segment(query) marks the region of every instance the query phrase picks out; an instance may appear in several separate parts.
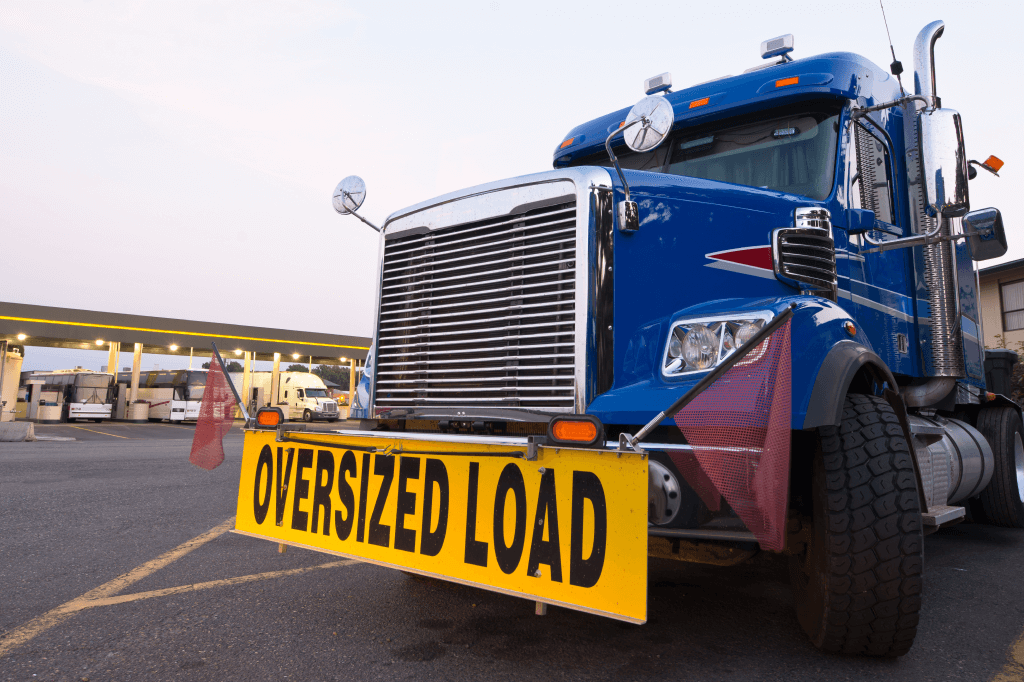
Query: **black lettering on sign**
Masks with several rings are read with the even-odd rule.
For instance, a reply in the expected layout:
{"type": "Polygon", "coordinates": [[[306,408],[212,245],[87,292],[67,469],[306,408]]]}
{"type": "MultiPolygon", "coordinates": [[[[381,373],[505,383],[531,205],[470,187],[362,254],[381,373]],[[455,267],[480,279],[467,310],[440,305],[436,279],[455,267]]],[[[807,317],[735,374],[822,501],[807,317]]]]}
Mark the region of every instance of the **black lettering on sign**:
{"type": "Polygon", "coordinates": [[[477,513],[477,504],[479,481],[479,462],[471,462],[469,466],[469,479],[467,497],[467,522],[465,540],[466,538],[464,563],[486,567],[488,555],[487,551],[488,545],[484,542],[475,540],[477,513]]]}
{"type": "Polygon", "coordinates": [[[327,450],[317,450],[316,471],[314,482],[314,487],[311,532],[317,534],[319,525],[320,509],[324,510],[323,517],[324,521],[323,534],[330,535],[331,508],[331,493],[334,477],[334,457],[332,452],[327,450]]]}
{"type": "Polygon", "coordinates": [[[273,483],[273,458],[271,449],[269,445],[264,445],[259,455],[255,477],[253,502],[255,520],[259,524],[263,523],[269,510],[273,483]],[[260,490],[262,486],[264,468],[267,470],[265,492],[261,501],[260,490]]]}
{"type": "Polygon", "coordinates": [[[521,559],[525,543],[526,521],[526,497],[525,484],[520,468],[515,464],[509,463],[502,470],[497,485],[493,516],[493,527],[494,549],[498,565],[505,574],[513,574],[521,559]],[[515,526],[512,542],[506,547],[504,528],[505,505],[510,490],[515,498],[515,526]]]}
{"type": "Polygon", "coordinates": [[[283,522],[287,493],[287,489],[290,481],[295,449],[293,448],[287,448],[287,464],[283,464],[283,448],[277,447],[276,495],[276,505],[275,509],[276,519],[276,525],[281,526],[283,522]]]}
{"type": "Polygon", "coordinates": [[[368,542],[379,546],[386,547],[390,546],[390,526],[381,524],[380,521],[387,499],[394,476],[395,460],[393,456],[382,454],[375,455],[374,475],[384,476],[382,481],[370,520],[368,542]]]}
{"type": "Polygon", "coordinates": [[[355,514],[355,507],[353,490],[347,479],[348,475],[355,478],[357,474],[355,454],[349,449],[342,457],[337,480],[337,491],[341,504],[346,510],[345,518],[343,518],[340,510],[336,511],[334,516],[335,532],[338,538],[343,541],[350,536],[355,514]]]}
{"type": "Polygon", "coordinates": [[[592,587],[598,582],[603,568],[607,537],[607,509],[603,488],[597,476],[591,472],[573,471],[573,480],[572,504],[570,534],[570,585],[584,587],[592,587]],[[594,534],[592,550],[589,558],[583,559],[584,500],[589,500],[594,510],[594,534]]]}
{"type": "Polygon", "coordinates": [[[296,530],[307,531],[308,527],[308,513],[300,510],[300,501],[308,498],[309,490],[309,482],[303,478],[303,471],[313,467],[313,449],[299,448],[296,472],[295,491],[293,497],[292,529],[296,530]]]}
{"type": "Polygon", "coordinates": [[[551,580],[562,583],[562,570],[560,550],[556,491],[554,470],[549,468],[542,474],[538,496],[537,506],[527,570],[528,576],[534,576],[540,564],[549,565],[551,580]],[[545,519],[547,520],[548,540],[544,541],[545,519]]]}
{"type": "Polygon", "coordinates": [[[409,479],[418,480],[420,472],[420,459],[413,457],[402,457],[399,466],[399,478],[397,496],[395,530],[395,549],[411,552],[415,552],[416,536],[416,530],[404,528],[404,518],[415,513],[416,494],[407,490],[409,479]]]}
{"type": "Polygon", "coordinates": [[[425,464],[424,485],[423,515],[420,548],[420,553],[427,556],[436,556],[442,549],[446,533],[448,519],[449,499],[449,481],[446,468],[442,460],[436,459],[427,459],[425,464]],[[433,507],[435,482],[438,488],[438,522],[436,530],[430,530],[433,507]]]}
{"type": "Polygon", "coordinates": [[[363,453],[360,483],[360,489],[359,510],[356,542],[364,542],[369,476],[370,478],[370,453],[363,453]]]}

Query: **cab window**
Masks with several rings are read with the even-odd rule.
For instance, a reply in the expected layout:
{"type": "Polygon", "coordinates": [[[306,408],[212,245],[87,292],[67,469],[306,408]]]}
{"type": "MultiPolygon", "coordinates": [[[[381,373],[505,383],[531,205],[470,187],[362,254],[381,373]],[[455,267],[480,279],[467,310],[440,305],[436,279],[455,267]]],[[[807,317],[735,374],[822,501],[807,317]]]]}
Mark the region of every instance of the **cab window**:
{"type": "Polygon", "coordinates": [[[895,224],[892,190],[892,165],[887,147],[883,140],[867,126],[859,121],[852,123],[853,134],[849,146],[850,208],[874,211],[876,219],[891,224],[895,224]]]}

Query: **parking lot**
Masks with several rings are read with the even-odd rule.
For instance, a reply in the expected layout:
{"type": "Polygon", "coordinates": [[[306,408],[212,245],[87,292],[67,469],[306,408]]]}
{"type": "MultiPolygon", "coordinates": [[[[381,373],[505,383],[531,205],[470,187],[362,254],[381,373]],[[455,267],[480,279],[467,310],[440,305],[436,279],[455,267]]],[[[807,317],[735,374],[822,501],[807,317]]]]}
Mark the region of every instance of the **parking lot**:
{"type": "Polygon", "coordinates": [[[409,577],[396,571],[293,548],[280,555],[275,544],[230,533],[243,434],[234,429],[225,440],[228,461],[211,473],[188,464],[191,425],[88,423],[38,427],[39,434],[77,438],[70,442],[0,443],[0,680],[120,680],[143,679],[255,680],[413,679],[746,680],[1020,680],[1024,668],[1015,662],[1024,621],[1024,532],[964,524],[926,538],[926,597],[917,642],[909,655],[896,661],[820,654],[809,645],[793,614],[785,560],[765,554],[733,569],[655,562],[650,566],[648,623],[639,627],[554,607],[538,618],[531,602],[461,586],[409,577]]]}

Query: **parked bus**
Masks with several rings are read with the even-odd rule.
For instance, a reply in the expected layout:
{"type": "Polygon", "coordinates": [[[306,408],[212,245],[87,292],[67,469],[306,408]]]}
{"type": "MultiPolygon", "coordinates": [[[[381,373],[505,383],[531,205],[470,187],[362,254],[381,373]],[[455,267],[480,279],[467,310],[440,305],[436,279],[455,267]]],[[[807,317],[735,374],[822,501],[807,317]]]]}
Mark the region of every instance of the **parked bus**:
{"type": "MultiPolygon", "coordinates": [[[[139,388],[136,400],[150,401],[149,420],[192,421],[198,419],[200,405],[205,388],[207,377],[207,370],[153,370],[140,372],[139,388]]],[[[132,372],[119,372],[118,377],[118,384],[124,384],[130,390],[132,379],[132,372]]]]}
{"type": "Polygon", "coordinates": [[[49,372],[33,372],[26,379],[43,381],[40,393],[40,400],[46,403],[53,403],[61,406],[61,421],[68,421],[78,419],[91,419],[98,422],[112,417],[114,390],[114,377],[112,373],[95,372],[79,368],[69,370],[60,370],[49,372]]]}

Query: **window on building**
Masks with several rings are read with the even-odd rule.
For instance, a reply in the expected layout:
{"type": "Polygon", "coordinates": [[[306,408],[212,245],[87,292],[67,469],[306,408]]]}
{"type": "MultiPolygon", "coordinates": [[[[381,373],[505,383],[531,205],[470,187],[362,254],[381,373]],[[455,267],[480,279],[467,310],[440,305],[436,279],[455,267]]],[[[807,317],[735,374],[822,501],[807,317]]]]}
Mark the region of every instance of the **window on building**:
{"type": "Polygon", "coordinates": [[[1003,321],[1003,331],[1010,331],[1024,329],[1024,280],[1001,284],[1001,302],[1003,321]]]}

